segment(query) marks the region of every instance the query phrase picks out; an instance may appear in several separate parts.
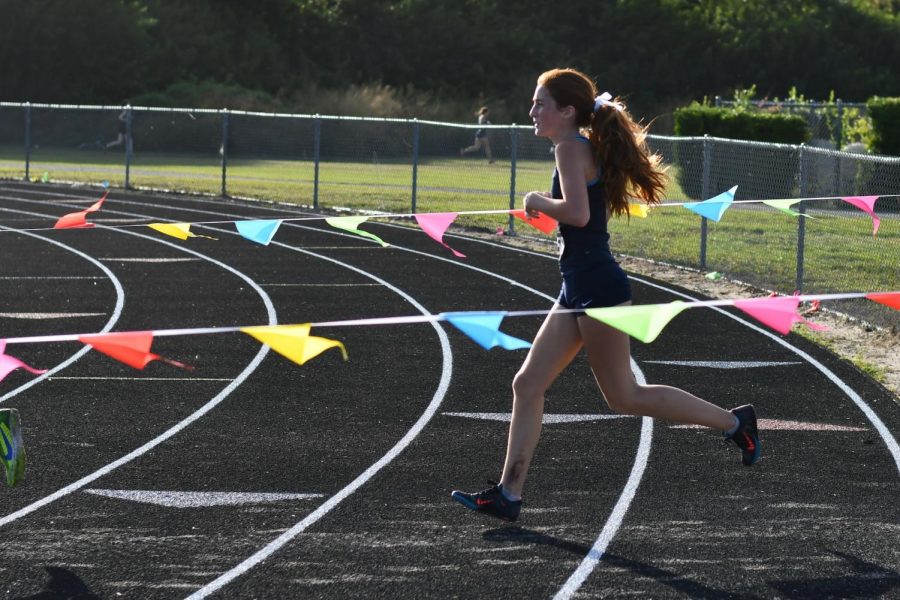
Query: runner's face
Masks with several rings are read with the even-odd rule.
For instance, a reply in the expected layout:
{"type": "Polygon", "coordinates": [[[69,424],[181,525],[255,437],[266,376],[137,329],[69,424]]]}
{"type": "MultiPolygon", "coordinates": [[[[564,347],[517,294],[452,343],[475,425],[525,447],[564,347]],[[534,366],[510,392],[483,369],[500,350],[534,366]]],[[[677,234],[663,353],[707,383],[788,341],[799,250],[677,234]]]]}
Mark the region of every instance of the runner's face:
{"type": "Polygon", "coordinates": [[[533,119],[535,135],[556,140],[560,139],[570,132],[573,126],[568,115],[571,110],[561,110],[545,86],[538,85],[534,91],[533,102],[529,115],[533,119]]]}

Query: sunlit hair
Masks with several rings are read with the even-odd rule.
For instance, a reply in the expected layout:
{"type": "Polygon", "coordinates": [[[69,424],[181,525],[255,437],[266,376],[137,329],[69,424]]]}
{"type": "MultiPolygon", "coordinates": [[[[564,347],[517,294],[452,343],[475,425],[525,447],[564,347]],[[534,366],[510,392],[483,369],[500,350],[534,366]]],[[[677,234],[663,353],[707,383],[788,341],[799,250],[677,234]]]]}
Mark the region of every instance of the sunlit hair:
{"type": "Polygon", "coordinates": [[[646,128],[635,122],[620,99],[614,98],[615,102],[621,104],[621,111],[612,106],[603,105],[594,113],[594,104],[598,91],[592,80],[584,74],[574,69],[552,69],[541,74],[536,83],[545,87],[560,109],[571,105],[576,111],[575,124],[586,133],[591,143],[597,164],[601,167],[605,196],[610,212],[616,215],[628,215],[628,198],[639,198],[652,205],[660,203],[666,186],[667,178],[661,164],[661,157],[651,152],[646,144],[646,128]]]}
{"type": "Polygon", "coordinates": [[[482,106],[475,114],[476,116],[480,116],[488,113],[490,109],[486,106],[482,106]]]}

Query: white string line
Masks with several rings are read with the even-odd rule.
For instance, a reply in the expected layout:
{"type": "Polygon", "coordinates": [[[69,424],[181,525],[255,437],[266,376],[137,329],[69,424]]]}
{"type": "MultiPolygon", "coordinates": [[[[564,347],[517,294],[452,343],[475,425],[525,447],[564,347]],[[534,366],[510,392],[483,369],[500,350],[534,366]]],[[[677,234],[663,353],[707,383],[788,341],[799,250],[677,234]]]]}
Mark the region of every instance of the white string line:
{"type": "MultiPolygon", "coordinates": [[[[461,216],[486,215],[509,215],[515,212],[522,212],[522,209],[497,209],[495,210],[419,212],[420,213],[374,213],[362,215],[343,215],[292,217],[278,217],[264,220],[277,220],[285,222],[319,221],[357,216],[372,219],[386,218],[391,219],[409,219],[418,216],[451,213],[461,216]]],[[[830,196],[798,198],[757,199],[733,200],[731,204],[750,204],[791,201],[797,203],[806,201],[839,200],[858,196],[847,196],[830,196]]],[[[665,202],[655,205],[649,205],[639,201],[634,203],[646,207],[651,210],[661,208],[682,206],[698,204],[703,201],[685,201],[665,202]]],[[[237,220],[190,221],[189,225],[212,225],[227,224],[246,221],[251,222],[263,219],[235,219],[237,220]]],[[[140,223],[112,226],[106,224],[106,228],[119,229],[146,227],[151,223],[157,223],[161,221],[151,221],[147,223],[140,223]]],[[[56,231],[56,227],[45,227],[43,228],[32,228],[0,230],[0,233],[11,231],[56,231]]],[[[900,194],[871,194],[879,198],[889,198],[900,197],[900,194]]],[[[88,227],[72,227],[63,229],[92,229],[100,224],[88,222],[88,227]]],[[[163,220],[161,222],[180,222],[173,220],[169,221],[163,220]]],[[[13,200],[17,198],[7,198],[13,200]]]]}
{"type": "MultiPolygon", "coordinates": [[[[421,323],[443,321],[452,321],[454,317],[461,317],[485,315],[498,315],[509,317],[546,316],[552,309],[538,309],[517,311],[475,311],[443,312],[434,314],[354,319],[345,320],[289,324],[279,324],[279,328],[294,325],[307,325],[318,328],[333,327],[372,326],[421,323]]],[[[231,333],[240,332],[244,329],[260,325],[246,325],[244,326],[232,326],[151,330],[141,330],[140,333],[149,332],[155,337],[231,333]]],[[[83,333],[14,337],[5,339],[7,344],[42,343],[79,341],[81,337],[98,335],[93,333],[83,333]]],[[[823,294],[810,294],[794,296],[779,296],[779,298],[795,298],[800,302],[858,299],[872,294],[895,293],[900,294],[900,290],[887,292],[862,292],[823,294]]],[[[768,296],[767,297],[709,300],[704,301],[698,300],[684,303],[684,308],[731,306],[737,301],[752,300],[767,300],[768,296]]],[[[584,314],[586,309],[557,309],[555,314],[584,314]]],[[[629,305],[634,307],[647,306],[665,306],[666,303],[647,305],[629,305]]],[[[123,331],[118,333],[138,333],[138,331],[123,331]]]]}

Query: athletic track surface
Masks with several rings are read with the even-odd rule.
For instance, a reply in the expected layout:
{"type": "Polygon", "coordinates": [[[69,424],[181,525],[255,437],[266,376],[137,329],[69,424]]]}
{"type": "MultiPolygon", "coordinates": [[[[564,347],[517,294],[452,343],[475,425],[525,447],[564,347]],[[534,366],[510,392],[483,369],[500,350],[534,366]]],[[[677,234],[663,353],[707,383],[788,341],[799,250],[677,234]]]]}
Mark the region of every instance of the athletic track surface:
{"type": "MultiPolygon", "coordinates": [[[[0,384],[0,404],[22,412],[29,460],[25,484],[0,491],[0,594],[7,598],[688,598],[899,598],[900,590],[900,407],[890,394],[851,365],[795,335],[779,336],[736,312],[702,308],[681,313],[650,346],[633,341],[633,365],[638,380],[676,385],[727,408],[752,401],[762,421],[763,459],[748,469],[717,433],[609,412],[581,355],[548,392],[546,424],[528,483],[522,516],[514,526],[469,512],[449,499],[451,489],[478,490],[500,473],[510,404],[510,383],[526,351],[484,350],[447,323],[315,328],[313,334],[343,341],[351,360],[330,349],[301,368],[242,333],[156,337],[153,352],[195,366],[189,372],[158,361],[138,372],[78,343],[11,344],[6,352],[50,372],[38,378],[18,369],[0,384]]],[[[459,311],[547,309],[559,287],[554,257],[454,235],[446,240],[469,258],[458,260],[418,229],[370,221],[364,227],[392,244],[387,248],[315,221],[285,222],[267,248],[240,237],[229,220],[297,217],[297,208],[112,190],[90,230],[3,232],[1,336],[298,323],[459,311]],[[102,227],[154,221],[223,222],[191,230],[206,236],[180,241],[143,227],[102,227]]],[[[0,225],[4,229],[50,228],[60,215],[87,208],[100,196],[98,189],[0,183],[0,225]]],[[[671,285],[633,277],[636,304],[695,297],[671,285]]],[[[538,316],[505,319],[502,331],[530,340],[541,322],[538,316]]]]}

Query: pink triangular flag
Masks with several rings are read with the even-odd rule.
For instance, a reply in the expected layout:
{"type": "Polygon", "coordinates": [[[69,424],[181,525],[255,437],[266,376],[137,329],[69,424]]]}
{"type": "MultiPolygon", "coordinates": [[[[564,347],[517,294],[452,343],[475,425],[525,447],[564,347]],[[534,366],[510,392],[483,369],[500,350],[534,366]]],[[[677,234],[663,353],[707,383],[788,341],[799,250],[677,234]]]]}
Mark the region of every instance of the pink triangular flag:
{"type": "Polygon", "coordinates": [[[809,322],[796,312],[800,302],[799,298],[795,296],[779,296],[767,298],[758,298],[746,300],[734,300],[734,306],[785,336],[789,333],[794,323],[800,322],[815,330],[824,330],[828,327],[809,322]]]}
{"type": "Polygon", "coordinates": [[[0,340],[0,381],[2,381],[9,373],[18,368],[22,368],[31,373],[37,375],[39,375],[47,372],[47,369],[35,369],[20,360],[5,353],[6,340],[0,340]]]}
{"type": "Polygon", "coordinates": [[[107,190],[100,199],[87,209],[72,213],[67,214],[61,217],[54,226],[55,229],[70,228],[78,228],[93,227],[93,224],[85,222],[86,217],[88,213],[98,211],[101,207],[109,192],[107,190]]]}
{"type": "Polygon", "coordinates": [[[880,225],[880,218],[874,213],[874,205],[879,196],[855,196],[853,197],[843,197],[842,200],[862,210],[870,215],[873,220],[873,236],[876,235],[880,225]]]}
{"type": "Polygon", "coordinates": [[[446,230],[459,214],[457,213],[426,213],[414,215],[417,222],[422,229],[433,239],[451,251],[456,256],[464,259],[465,255],[447,245],[443,240],[443,236],[446,230]]]}

